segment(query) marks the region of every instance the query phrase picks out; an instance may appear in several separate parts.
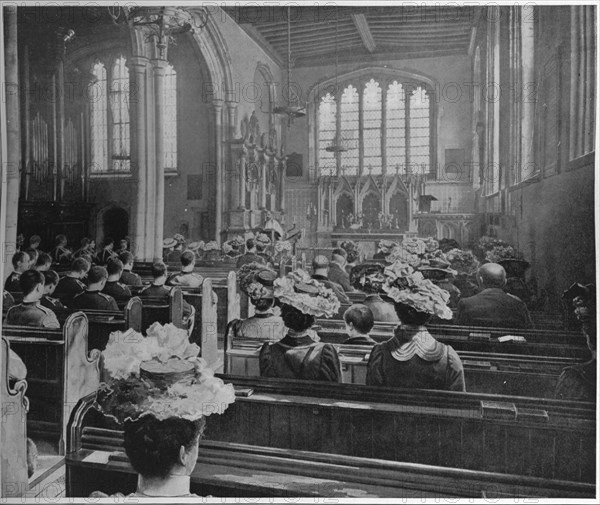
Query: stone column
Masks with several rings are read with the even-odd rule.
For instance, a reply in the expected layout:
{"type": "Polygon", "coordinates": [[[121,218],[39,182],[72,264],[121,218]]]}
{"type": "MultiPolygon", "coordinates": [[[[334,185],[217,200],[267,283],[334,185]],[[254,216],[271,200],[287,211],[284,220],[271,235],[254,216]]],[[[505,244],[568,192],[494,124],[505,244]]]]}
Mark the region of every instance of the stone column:
{"type": "Polygon", "coordinates": [[[64,171],[65,152],[64,137],[65,112],[64,101],[64,96],[65,92],[64,85],[64,45],[60,42],[57,49],[58,53],[56,63],[56,95],[55,99],[57,104],[56,113],[56,121],[57,129],[56,133],[57,145],[57,157],[56,155],[57,165],[56,167],[58,180],[58,200],[62,201],[64,197],[65,176],[64,171]]]}
{"type": "Polygon", "coordinates": [[[168,63],[164,60],[153,60],[154,79],[155,87],[154,91],[155,103],[155,118],[154,122],[155,126],[155,150],[156,176],[155,199],[156,205],[155,212],[154,235],[154,257],[157,259],[162,258],[162,247],[164,230],[165,196],[164,157],[164,85],[165,69],[168,63]]]}
{"type": "Polygon", "coordinates": [[[221,242],[221,233],[223,226],[222,211],[223,213],[223,195],[224,187],[223,183],[224,175],[222,140],[223,136],[222,127],[222,115],[223,101],[219,99],[213,99],[215,146],[215,179],[216,183],[215,214],[215,240],[220,246],[221,242]]]}
{"type": "Polygon", "coordinates": [[[145,241],[147,210],[148,203],[146,199],[147,187],[147,171],[148,167],[146,154],[147,136],[146,107],[146,88],[145,83],[148,59],[140,57],[131,57],[131,85],[135,91],[136,100],[132,116],[134,119],[132,141],[132,167],[135,171],[134,175],[137,183],[136,198],[133,205],[134,223],[134,253],[137,258],[143,260],[152,260],[152,252],[147,250],[145,241]]]}
{"type": "Polygon", "coordinates": [[[17,28],[17,8],[14,4],[4,7],[5,39],[5,75],[6,83],[5,87],[6,125],[7,138],[6,165],[2,168],[6,173],[6,195],[2,194],[2,203],[5,207],[4,250],[4,273],[2,282],[11,270],[10,268],[12,256],[16,250],[17,223],[20,186],[20,174],[19,165],[21,145],[20,137],[19,110],[19,90],[17,28]]]}
{"type": "Polygon", "coordinates": [[[286,188],[285,184],[286,174],[286,157],[282,157],[278,163],[279,165],[278,170],[279,168],[279,196],[278,194],[279,211],[283,214],[285,211],[285,194],[286,188]]]}

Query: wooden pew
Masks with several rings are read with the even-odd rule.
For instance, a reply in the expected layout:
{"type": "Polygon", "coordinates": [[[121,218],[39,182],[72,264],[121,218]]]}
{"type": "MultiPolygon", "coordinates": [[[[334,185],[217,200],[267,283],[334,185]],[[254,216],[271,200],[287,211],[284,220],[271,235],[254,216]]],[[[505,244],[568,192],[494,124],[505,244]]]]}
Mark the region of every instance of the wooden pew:
{"type": "Polygon", "coordinates": [[[27,380],[15,381],[9,380],[9,371],[8,367],[10,344],[6,338],[2,337],[1,342],[2,348],[0,354],[0,372],[2,376],[0,380],[0,402],[1,408],[0,441],[1,449],[0,454],[1,484],[0,497],[4,499],[9,498],[16,498],[24,495],[28,488],[28,480],[26,447],[27,429],[26,425],[29,406],[29,401],[25,394],[27,387],[27,380]]]}
{"type": "MultiPolygon", "coordinates": [[[[582,335],[576,332],[553,332],[549,330],[530,330],[438,325],[432,324],[427,326],[430,333],[439,341],[450,345],[456,350],[500,353],[507,354],[523,354],[540,356],[573,358],[581,360],[590,359],[590,352],[582,335]],[[504,335],[515,335],[525,337],[526,342],[501,341],[497,340],[504,335]]],[[[343,343],[347,337],[343,321],[336,319],[318,319],[315,327],[323,341],[333,343],[343,343]]],[[[376,323],[370,335],[377,342],[385,341],[392,337],[397,323],[376,323]]]]}
{"type": "Polygon", "coordinates": [[[156,322],[163,324],[172,323],[178,328],[184,328],[183,319],[183,295],[180,287],[175,287],[170,290],[168,303],[162,298],[146,298],[142,300],[142,333],[145,333],[149,326],[156,322]]]}
{"type": "MultiPolygon", "coordinates": [[[[467,391],[476,393],[499,394],[540,398],[554,398],[558,378],[565,367],[575,365],[579,361],[571,358],[553,358],[524,355],[499,354],[468,351],[458,351],[465,371],[465,380],[467,391]]],[[[224,347],[224,373],[248,377],[260,377],[259,352],[264,342],[245,338],[232,339],[228,334],[224,347]]],[[[370,346],[334,344],[340,358],[343,383],[358,384],[366,384],[367,366],[371,350],[370,346]]]]}
{"type": "MultiPolygon", "coordinates": [[[[95,349],[104,350],[108,341],[110,334],[115,331],[125,331],[129,329],[140,332],[142,328],[142,301],[137,297],[133,297],[127,302],[122,311],[109,311],[86,309],[82,311],[88,318],[88,348],[95,349]]],[[[71,314],[76,311],[67,308],[63,310],[57,310],[56,314],[59,321],[62,325],[71,314]]]]}
{"type": "Polygon", "coordinates": [[[88,341],[88,318],[83,312],[77,312],[69,316],[61,329],[47,329],[19,326],[3,325],[3,335],[8,339],[13,350],[21,357],[27,368],[28,395],[30,402],[30,409],[28,417],[28,433],[32,436],[45,438],[57,443],[59,453],[64,454],[64,446],[66,439],[66,427],[71,412],[80,398],[98,389],[99,381],[99,365],[100,351],[96,349],[89,350],[88,341]]]}
{"type": "MultiPolygon", "coordinates": [[[[319,397],[297,397],[297,386],[293,386],[293,396],[287,404],[284,400],[288,381],[241,382],[235,379],[235,385],[255,387],[255,394],[247,398],[240,398],[221,416],[209,416],[206,433],[209,439],[200,442],[198,461],[191,478],[191,491],[200,495],[225,496],[293,496],[418,498],[449,497],[505,498],[530,497],[594,497],[595,485],[583,479],[572,479],[573,474],[565,471],[565,478],[542,478],[532,475],[541,465],[533,465],[530,472],[514,473],[447,466],[450,459],[473,467],[495,448],[491,440],[481,436],[470,445],[459,437],[450,438],[432,454],[430,446],[414,454],[416,458],[407,457],[408,461],[397,461],[395,451],[404,447],[402,425],[394,426],[372,438],[383,457],[372,456],[373,446],[366,438],[380,426],[389,425],[395,417],[410,422],[411,426],[419,424],[419,418],[400,414],[402,406],[368,401],[357,406],[355,391],[345,391],[331,407],[319,397]],[[426,454],[444,464],[410,462],[426,454]],[[446,454],[444,450],[464,444],[465,455],[446,454]],[[484,453],[475,455],[474,461],[468,456],[484,445],[484,453]],[[395,441],[392,445],[379,447],[386,437],[395,441]],[[365,456],[352,454],[354,447],[360,447],[365,456]],[[367,416],[379,421],[378,427],[368,422],[367,416]],[[347,428],[347,432],[336,432],[337,428],[347,428]]],[[[135,490],[137,478],[123,451],[123,435],[120,428],[91,408],[95,396],[91,395],[81,400],[72,418],[66,460],[66,492],[69,497],[87,496],[96,489],[110,494],[120,492],[127,494],[135,490]]],[[[453,421],[446,410],[430,408],[441,412],[437,425],[479,424],[487,435],[499,440],[503,435],[493,430],[509,423],[494,418],[484,422],[455,415],[453,421]]],[[[415,443],[428,445],[425,433],[408,447],[413,452],[415,443]]],[[[492,453],[484,467],[491,467],[500,458],[492,453]]],[[[534,456],[521,463],[516,455],[514,468],[527,464],[534,456]]],[[[451,433],[433,433],[433,446],[441,436],[451,433]]],[[[450,400],[452,414],[461,409],[450,400]]],[[[473,399],[473,413],[477,413],[477,399],[473,399]]],[[[557,475],[565,469],[561,466],[551,473],[557,475]]],[[[536,431],[534,426],[523,426],[526,431],[536,431]]],[[[522,438],[509,444],[517,447],[522,438]]],[[[463,404],[462,408],[467,414],[470,407],[463,404]]],[[[381,394],[375,394],[375,400],[382,400],[381,394]]],[[[435,422],[431,412],[425,415],[435,422]]],[[[403,410],[411,409],[409,401],[403,410]]],[[[509,436],[514,430],[506,428],[509,436]]]]}

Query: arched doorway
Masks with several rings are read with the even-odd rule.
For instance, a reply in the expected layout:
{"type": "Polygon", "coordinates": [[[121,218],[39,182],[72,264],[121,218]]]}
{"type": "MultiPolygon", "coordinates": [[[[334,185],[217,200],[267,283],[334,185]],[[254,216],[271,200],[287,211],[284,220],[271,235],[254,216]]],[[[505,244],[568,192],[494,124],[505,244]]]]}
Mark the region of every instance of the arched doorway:
{"type": "Polygon", "coordinates": [[[397,193],[391,196],[389,213],[392,217],[392,227],[405,232],[408,228],[408,202],[407,195],[401,193],[397,193]]]}
{"type": "Polygon", "coordinates": [[[379,224],[380,225],[378,216],[381,211],[381,203],[380,199],[377,194],[372,193],[368,193],[364,198],[362,203],[362,207],[363,227],[368,228],[379,228],[379,224]]]}
{"type": "Polygon", "coordinates": [[[354,213],[354,205],[353,200],[350,195],[346,194],[341,194],[338,199],[336,206],[336,227],[341,228],[348,228],[350,225],[349,216],[354,213]]]}
{"type": "Polygon", "coordinates": [[[110,237],[114,239],[117,242],[129,234],[129,213],[120,207],[111,207],[103,213],[102,221],[103,239],[110,237]]]}

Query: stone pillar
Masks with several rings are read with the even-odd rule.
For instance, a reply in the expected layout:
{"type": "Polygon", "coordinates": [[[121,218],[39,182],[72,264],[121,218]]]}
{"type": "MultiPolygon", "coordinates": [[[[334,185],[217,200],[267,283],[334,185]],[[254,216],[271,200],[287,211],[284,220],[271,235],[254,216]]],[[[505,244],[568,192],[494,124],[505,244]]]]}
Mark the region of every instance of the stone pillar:
{"type": "Polygon", "coordinates": [[[156,154],[154,146],[155,132],[155,119],[156,110],[153,98],[155,86],[152,67],[148,61],[144,78],[146,89],[146,96],[151,99],[145,100],[144,114],[146,134],[145,138],[146,142],[145,154],[146,158],[146,192],[145,196],[146,204],[145,233],[145,243],[146,259],[151,261],[154,257],[155,245],[155,237],[154,218],[156,211],[156,163],[156,154]]]}
{"type": "Polygon", "coordinates": [[[132,167],[135,171],[134,176],[136,178],[137,186],[136,198],[133,205],[134,225],[134,253],[136,258],[143,260],[152,260],[152,251],[148,251],[146,247],[146,223],[148,202],[146,198],[148,181],[147,176],[148,167],[146,154],[147,136],[146,105],[146,88],[145,83],[148,59],[134,56],[131,60],[131,85],[135,91],[136,100],[132,116],[134,119],[132,141],[132,167]]]}
{"type": "Polygon", "coordinates": [[[521,169],[522,179],[525,179],[534,173],[534,164],[535,162],[534,151],[535,102],[531,97],[527,97],[536,82],[535,74],[534,47],[535,40],[534,37],[533,6],[524,4],[521,8],[521,35],[522,89],[526,90],[521,109],[521,169]]]}
{"type": "Polygon", "coordinates": [[[57,104],[56,113],[56,123],[57,129],[56,133],[57,145],[57,153],[56,157],[57,163],[56,167],[58,180],[58,200],[62,201],[64,197],[65,176],[64,171],[65,150],[64,139],[65,110],[64,101],[64,96],[65,92],[64,85],[64,47],[62,43],[59,43],[56,65],[56,94],[55,99],[57,104]]]}
{"type": "Polygon", "coordinates": [[[19,110],[19,90],[17,28],[17,8],[16,4],[4,6],[5,40],[5,75],[6,83],[4,87],[5,93],[4,99],[5,103],[7,142],[6,159],[7,163],[2,169],[6,171],[6,179],[2,179],[6,181],[6,195],[2,194],[2,203],[5,207],[4,248],[4,274],[2,282],[11,270],[11,262],[12,256],[16,250],[17,223],[20,186],[20,174],[19,165],[21,145],[20,137],[19,110]]]}
{"type": "Polygon", "coordinates": [[[156,204],[155,211],[154,236],[154,259],[162,258],[162,249],[164,229],[165,199],[164,155],[164,85],[165,69],[168,63],[164,60],[155,60],[153,63],[155,90],[154,88],[155,106],[155,140],[156,172],[155,200],[156,204]]]}
{"type": "Polygon", "coordinates": [[[223,195],[224,187],[223,182],[224,176],[223,155],[222,157],[223,150],[222,141],[223,137],[222,126],[222,115],[223,101],[219,99],[213,99],[214,120],[215,148],[215,179],[216,183],[215,214],[215,240],[220,246],[221,242],[221,233],[223,226],[222,211],[223,213],[223,195]]]}
{"type": "Polygon", "coordinates": [[[278,197],[279,211],[283,214],[285,211],[285,194],[286,188],[285,184],[286,174],[286,158],[284,157],[278,162],[279,166],[278,168],[279,170],[279,180],[278,197]]]}

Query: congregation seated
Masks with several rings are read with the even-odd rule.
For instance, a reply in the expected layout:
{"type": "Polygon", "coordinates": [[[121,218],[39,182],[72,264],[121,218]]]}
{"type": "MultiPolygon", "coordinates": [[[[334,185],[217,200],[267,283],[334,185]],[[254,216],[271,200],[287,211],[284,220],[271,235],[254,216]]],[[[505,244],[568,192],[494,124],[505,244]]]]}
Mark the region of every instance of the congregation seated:
{"type": "Polygon", "coordinates": [[[367,368],[366,384],[377,386],[465,391],[464,371],[460,358],[451,346],[440,343],[430,335],[425,325],[434,314],[443,319],[451,319],[452,313],[446,304],[449,297],[448,293],[434,285],[431,281],[422,278],[419,273],[414,273],[404,265],[393,266],[385,270],[387,294],[394,300],[394,307],[402,325],[395,328],[394,335],[390,340],[375,345],[371,351],[367,368]]]}
{"type": "Polygon", "coordinates": [[[385,267],[379,263],[364,263],[354,267],[351,271],[350,275],[350,279],[354,288],[366,294],[366,296],[362,303],[370,309],[376,322],[385,322],[398,323],[399,319],[391,302],[382,291],[382,286],[385,280],[383,273],[385,267]]]}
{"type": "Polygon", "coordinates": [[[53,311],[57,309],[64,309],[65,307],[59,299],[51,297],[51,296],[55,291],[59,281],[59,277],[56,271],[52,270],[49,270],[43,273],[45,281],[44,284],[44,294],[40,301],[41,305],[53,311]]]}
{"type": "Polygon", "coordinates": [[[40,252],[37,258],[36,264],[35,265],[35,269],[42,272],[45,272],[51,269],[52,263],[52,259],[49,254],[44,252],[40,252]]]}
{"type": "Polygon", "coordinates": [[[95,241],[94,241],[87,237],[82,238],[80,244],[80,248],[73,255],[74,259],[75,258],[86,256],[95,257],[96,253],[95,248],[95,241]]]}
{"type": "Polygon", "coordinates": [[[266,264],[266,260],[257,254],[256,246],[256,242],[254,238],[250,238],[246,240],[246,250],[244,254],[239,257],[236,264],[236,268],[240,269],[243,265],[253,263],[266,264]]]}
{"type": "Polygon", "coordinates": [[[55,242],[55,246],[50,254],[54,263],[67,264],[71,261],[72,257],[72,253],[67,247],[68,242],[66,236],[62,234],[56,236],[55,242]]]}
{"type": "Polygon", "coordinates": [[[503,288],[506,283],[506,272],[501,265],[494,263],[486,263],[480,267],[477,273],[477,279],[482,290],[474,296],[460,300],[457,307],[457,323],[461,325],[474,326],[487,326],[507,328],[533,328],[531,317],[525,303],[515,296],[504,292],[503,288]]]}
{"type": "Polygon", "coordinates": [[[21,290],[19,280],[22,273],[29,269],[30,261],[29,255],[23,251],[17,251],[12,257],[13,271],[6,280],[4,286],[4,290],[11,292],[18,292],[21,290]]]}
{"type": "Polygon", "coordinates": [[[184,237],[177,233],[173,238],[168,238],[163,241],[163,246],[165,250],[163,256],[164,262],[176,263],[180,261],[181,255],[184,249],[185,243],[184,237]]]}
{"type": "Polygon", "coordinates": [[[329,266],[328,277],[329,280],[336,283],[341,286],[344,291],[349,292],[353,291],[349,276],[345,269],[347,261],[347,252],[341,248],[337,248],[333,250],[329,266]]]}
{"type": "Polygon", "coordinates": [[[117,255],[114,250],[114,240],[110,237],[106,237],[104,240],[104,244],[103,248],[96,256],[96,262],[98,265],[105,266],[110,258],[114,258],[118,256],[117,255]]]}
{"type": "Polygon", "coordinates": [[[256,241],[256,254],[264,260],[265,264],[269,265],[274,266],[274,260],[272,256],[268,254],[267,249],[271,243],[270,238],[266,234],[262,233],[257,236],[256,241]]]}
{"type": "Polygon", "coordinates": [[[29,248],[32,249],[39,251],[40,253],[42,252],[40,248],[41,242],[41,237],[38,235],[32,235],[29,240],[29,248]]]}
{"type": "Polygon", "coordinates": [[[555,395],[557,399],[584,401],[596,402],[597,393],[596,316],[595,287],[591,286],[574,285],[582,291],[572,298],[572,302],[577,319],[580,324],[588,346],[593,358],[587,362],[567,367],[562,371],[557,384],[555,395]]]}
{"type": "Polygon", "coordinates": [[[265,341],[276,342],[284,337],[286,331],[284,323],[281,317],[275,314],[275,302],[273,285],[278,273],[266,266],[256,263],[251,263],[242,267],[238,273],[240,288],[248,297],[255,309],[255,315],[244,320],[236,319],[229,322],[226,332],[234,338],[248,338],[265,341]]]}
{"type": "MultiPolygon", "coordinates": [[[[169,304],[170,287],[165,286],[167,278],[167,266],[161,262],[154,262],[151,268],[151,274],[153,278],[152,283],[141,290],[138,295],[142,301],[161,299],[165,304],[169,304]]],[[[195,310],[189,303],[183,300],[183,316],[184,322],[189,325],[194,318],[195,310]]]]}
{"type": "Polygon", "coordinates": [[[118,256],[123,265],[123,269],[120,280],[121,283],[127,286],[143,286],[141,278],[138,274],[132,272],[133,267],[134,263],[134,258],[133,254],[129,251],[124,251],[118,256]]]}
{"type": "Polygon", "coordinates": [[[286,277],[276,279],[274,283],[274,295],[281,305],[281,317],[288,331],[284,338],[275,343],[267,342],[261,347],[259,358],[260,376],[336,382],[341,381],[340,361],[335,347],[331,344],[319,342],[318,334],[310,328],[315,324],[315,317],[331,317],[339,308],[339,302],[332,291],[311,278],[303,271],[289,273],[286,277]]]}
{"type": "Polygon", "coordinates": [[[37,264],[37,263],[40,253],[38,250],[32,248],[28,248],[24,251],[29,257],[29,262],[28,269],[35,269],[37,264]]]}
{"type": "Polygon", "coordinates": [[[6,317],[6,324],[11,325],[29,326],[49,328],[61,328],[54,312],[50,309],[41,305],[40,301],[44,293],[44,285],[45,281],[43,273],[33,270],[27,270],[19,277],[20,290],[23,294],[23,301],[19,304],[12,306],[8,311],[6,317]]]}
{"type": "Polygon", "coordinates": [[[89,309],[96,310],[119,311],[118,305],[113,297],[102,292],[106,284],[108,278],[108,274],[106,268],[99,266],[93,266],[88,273],[88,285],[85,291],[76,295],[73,299],[71,305],[72,309],[83,310],[89,309]]]}
{"type": "Polygon", "coordinates": [[[343,344],[362,345],[373,345],[376,343],[369,335],[374,325],[374,321],[373,312],[366,305],[360,304],[354,304],[344,312],[343,317],[345,324],[345,328],[349,338],[343,342],[343,344]]]}
{"type": "Polygon", "coordinates": [[[343,288],[338,284],[330,280],[328,276],[330,265],[329,261],[326,256],[318,255],[313,259],[312,266],[313,272],[312,279],[316,280],[321,283],[327,288],[332,290],[341,304],[350,304],[350,301],[343,288]]]}
{"type": "Polygon", "coordinates": [[[123,270],[123,264],[120,259],[112,257],[108,260],[106,267],[108,278],[102,292],[114,298],[118,305],[121,304],[125,304],[131,299],[132,294],[129,288],[120,282],[120,280],[123,270]]]}
{"type": "Polygon", "coordinates": [[[194,288],[198,288],[202,286],[204,279],[199,273],[194,272],[196,257],[194,252],[187,250],[180,255],[181,271],[171,274],[165,283],[169,286],[184,286],[194,288]]]}
{"type": "Polygon", "coordinates": [[[70,306],[75,296],[85,291],[86,289],[86,285],[83,281],[91,267],[90,262],[82,257],[78,257],[72,263],[69,272],[63,277],[59,281],[54,294],[65,306],[70,306]]]}

